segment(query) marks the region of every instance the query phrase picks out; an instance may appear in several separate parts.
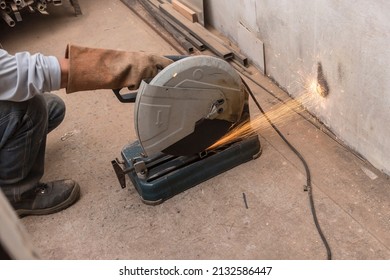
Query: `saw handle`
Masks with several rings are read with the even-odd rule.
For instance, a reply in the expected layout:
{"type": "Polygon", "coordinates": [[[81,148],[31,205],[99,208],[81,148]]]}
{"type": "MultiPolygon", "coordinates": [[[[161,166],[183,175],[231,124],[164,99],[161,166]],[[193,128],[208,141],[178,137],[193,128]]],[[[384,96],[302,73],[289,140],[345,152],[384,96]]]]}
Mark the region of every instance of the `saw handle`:
{"type": "Polygon", "coordinates": [[[127,93],[123,94],[120,93],[121,89],[113,89],[113,91],[116,96],[121,103],[134,103],[136,99],[137,94],[137,90],[131,91],[127,93]]]}
{"type": "Polygon", "coordinates": [[[165,55],[164,57],[169,59],[175,62],[181,60],[181,59],[189,57],[188,55],[165,55]]]}
{"type": "MultiPolygon", "coordinates": [[[[113,91],[116,96],[121,103],[135,103],[136,98],[137,94],[137,90],[131,91],[127,93],[123,94],[120,93],[121,89],[113,89],[113,91]]],[[[175,62],[184,58],[189,57],[188,55],[167,55],[163,57],[165,57],[175,62]]]]}

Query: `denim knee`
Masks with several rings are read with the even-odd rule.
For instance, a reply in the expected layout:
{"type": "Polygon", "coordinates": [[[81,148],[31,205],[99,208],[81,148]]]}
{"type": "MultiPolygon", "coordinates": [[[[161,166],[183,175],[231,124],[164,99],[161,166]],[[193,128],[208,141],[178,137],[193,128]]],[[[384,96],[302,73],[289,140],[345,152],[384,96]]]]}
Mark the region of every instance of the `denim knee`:
{"type": "Polygon", "coordinates": [[[59,96],[54,94],[47,93],[43,95],[47,105],[48,117],[48,132],[49,132],[56,128],[63,120],[65,116],[66,111],[66,107],[64,102],[59,96]]]}

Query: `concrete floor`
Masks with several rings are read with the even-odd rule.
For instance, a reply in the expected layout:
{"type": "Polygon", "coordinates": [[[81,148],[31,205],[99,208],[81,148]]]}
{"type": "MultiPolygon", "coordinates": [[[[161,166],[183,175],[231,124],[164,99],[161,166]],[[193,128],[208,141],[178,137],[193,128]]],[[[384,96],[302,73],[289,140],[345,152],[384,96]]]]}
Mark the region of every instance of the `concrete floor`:
{"type": "MultiPolygon", "coordinates": [[[[120,104],[109,89],[67,94],[62,90],[55,92],[65,100],[68,110],[63,124],[48,136],[46,173],[44,180],[72,178],[80,183],[82,195],[78,203],[62,212],[48,216],[26,217],[22,221],[43,259],[326,259],[326,252],[314,225],[307,193],[302,190],[306,180],[302,164],[271,128],[259,132],[263,150],[260,158],[237,167],[172,198],[157,207],[143,204],[132,186],[121,190],[109,161],[119,156],[124,145],[135,140],[132,104],[120,104]],[[247,194],[248,210],[244,203],[242,193],[247,194]]],[[[349,151],[299,115],[291,113],[291,121],[280,129],[306,159],[312,173],[314,199],[320,224],[328,240],[334,259],[390,259],[390,183],[388,177],[349,151]]],[[[120,1],[84,0],[79,2],[84,14],[74,18],[72,8],[68,5],[52,8],[50,16],[23,15],[24,20],[11,29],[1,22],[0,43],[11,53],[24,50],[62,56],[68,42],[91,46],[172,54],[177,52],[120,1]]],[[[265,109],[279,103],[276,99],[249,81],[250,86],[265,109]]],[[[285,100],[287,96],[266,78],[257,74],[252,77],[285,100]]],[[[252,116],[259,114],[251,100],[252,116]]]]}

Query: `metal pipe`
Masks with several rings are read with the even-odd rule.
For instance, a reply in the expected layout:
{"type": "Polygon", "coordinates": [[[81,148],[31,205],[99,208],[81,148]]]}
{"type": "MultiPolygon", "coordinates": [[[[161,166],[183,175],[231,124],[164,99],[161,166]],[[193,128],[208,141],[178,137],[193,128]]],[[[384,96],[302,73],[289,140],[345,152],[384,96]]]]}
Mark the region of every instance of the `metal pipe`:
{"type": "Polygon", "coordinates": [[[0,8],[4,10],[6,7],[7,6],[5,1],[3,0],[1,1],[0,2],[0,8]]]}
{"type": "Polygon", "coordinates": [[[11,3],[10,5],[12,10],[15,17],[18,22],[22,21],[22,17],[21,16],[18,8],[16,4],[15,3],[11,3]]]}
{"type": "Polygon", "coordinates": [[[52,3],[53,1],[53,5],[57,6],[62,5],[62,0],[53,0],[52,3]]]}
{"type": "Polygon", "coordinates": [[[38,11],[39,12],[42,14],[48,14],[47,9],[46,11],[47,7],[47,3],[46,0],[40,0],[40,1],[36,3],[36,8],[38,11]]]}
{"type": "Polygon", "coordinates": [[[16,23],[15,22],[7,13],[2,10],[0,12],[1,16],[4,20],[10,27],[14,27],[16,23]]]}

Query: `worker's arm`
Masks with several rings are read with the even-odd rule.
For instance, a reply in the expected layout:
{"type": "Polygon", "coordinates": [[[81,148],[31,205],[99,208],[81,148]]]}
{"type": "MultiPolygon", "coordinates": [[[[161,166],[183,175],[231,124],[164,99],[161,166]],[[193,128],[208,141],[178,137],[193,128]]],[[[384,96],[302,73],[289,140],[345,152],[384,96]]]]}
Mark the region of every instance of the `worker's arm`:
{"type": "Polygon", "coordinates": [[[32,98],[35,94],[66,88],[68,93],[79,91],[102,89],[119,89],[123,87],[128,87],[137,88],[143,79],[152,78],[156,75],[159,70],[169,65],[172,61],[162,56],[138,52],[132,52],[104,49],[91,48],[69,45],[67,49],[65,58],[59,59],[53,56],[45,56],[39,53],[32,55],[27,52],[21,52],[14,55],[9,55],[5,50],[0,50],[0,100],[19,101],[24,101],[32,98]]]}
{"type": "Polygon", "coordinates": [[[18,102],[27,100],[31,98],[36,94],[60,89],[62,83],[61,80],[61,67],[58,59],[53,56],[45,56],[39,53],[33,55],[27,52],[20,52],[13,55],[8,54],[5,50],[0,50],[0,100],[14,101],[18,102]]]}
{"type": "Polygon", "coordinates": [[[118,89],[125,87],[137,89],[143,79],[152,78],[156,75],[158,71],[169,65],[172,61],[162,56],[140,52],[131,52],[116,50],[91,48],[71,45],[67,47],[65,58],[59,59],[61,71],[61,88],[66,88],[68,93],[85,90],[104,89],[118,89]]]}
{"type": "Polygon", "coordinates": [[[61,58],[63,59],[59,59],[60,66],[61,72],[61,88],[66,88],[68,82],[69,68],[69,59],[65,58],[61,58]]]}
{"type": "Polygon", "coordinates": [[[64,63],[64,73],[68,71],[66,90],[69,93],[80,91],[100,89],[120,89],[124,87],[131,89],[137,89],[143,79],[153,78],[160,70],[169,65],[172,61],[162,56],[143,52],[133,52],[117,50],[85,47],[74,45],[68,45],[66,51],[65,57],[70,60],[61,62],[64,63]]]}

